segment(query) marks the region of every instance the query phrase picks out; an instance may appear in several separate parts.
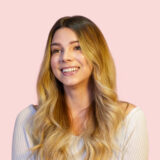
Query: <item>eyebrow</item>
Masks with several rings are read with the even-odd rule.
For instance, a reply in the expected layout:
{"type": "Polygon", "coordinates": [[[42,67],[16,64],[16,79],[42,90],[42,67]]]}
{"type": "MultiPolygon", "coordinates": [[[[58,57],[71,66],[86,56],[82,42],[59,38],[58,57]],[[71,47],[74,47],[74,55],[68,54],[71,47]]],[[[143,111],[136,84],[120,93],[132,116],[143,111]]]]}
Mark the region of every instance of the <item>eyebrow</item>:
{"type": "MultiPolygon", "coordinates": [[[[50,44],[52,45],[50,46],[57,45],[61,46],[61,44],[56,42],[55,42],[50,44]]],[[[71,44],[79,42],[80,41],[73,41],[69,42],[69,44],[71,44]]]]}

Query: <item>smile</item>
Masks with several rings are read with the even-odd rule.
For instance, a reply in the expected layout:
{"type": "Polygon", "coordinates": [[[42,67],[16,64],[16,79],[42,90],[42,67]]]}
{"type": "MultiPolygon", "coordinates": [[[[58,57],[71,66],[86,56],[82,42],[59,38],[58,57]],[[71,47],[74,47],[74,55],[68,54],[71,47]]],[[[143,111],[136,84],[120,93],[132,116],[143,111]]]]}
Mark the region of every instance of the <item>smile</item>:
{"type": "Polygon", "coordinates": [[[71,68],[67,68],[61,69],[61,73],[62,72],[64,76],[68,76],[73,75],[78,72],[78,71],[80,67],[73,67],[71,68]]]}

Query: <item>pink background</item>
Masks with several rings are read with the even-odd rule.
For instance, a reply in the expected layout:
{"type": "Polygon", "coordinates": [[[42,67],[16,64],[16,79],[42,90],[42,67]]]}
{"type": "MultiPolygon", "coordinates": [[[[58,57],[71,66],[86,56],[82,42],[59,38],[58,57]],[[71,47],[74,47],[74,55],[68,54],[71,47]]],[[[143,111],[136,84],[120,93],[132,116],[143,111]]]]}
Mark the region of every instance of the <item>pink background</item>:
{"type": "Polygon", "coordinates": [[[138,106],[144,111],[147,120],[150,148],[149,157],[150,155],[150,160],[160,159],[159,149],[160,135],[159,123],[160,121],[160,98],[159,94],[160,88],[160,74],[158,68],[160,68],[160,14],[160,4],[158,0],[123,0],[119,1],[111,0],[97,0],[99,1],[87,0],[76,1],[74,0],[55,0],[48,0],[44,1],[40,0],[9,0],[0,1],[0,82],[1,111],[0,122],[1,130],[0,143],[1,159],[11,159],[11,149],[13,129],[15,120],[18,113],[30,104],[36,104],[36,81],[43,55],[49,30],[56,20],[62,16],[81,15],[88,17],[98,25],[105,37],[107,41],[115,61],[117,72],[117,79],[118,93],[120,98],[138,106]]]}

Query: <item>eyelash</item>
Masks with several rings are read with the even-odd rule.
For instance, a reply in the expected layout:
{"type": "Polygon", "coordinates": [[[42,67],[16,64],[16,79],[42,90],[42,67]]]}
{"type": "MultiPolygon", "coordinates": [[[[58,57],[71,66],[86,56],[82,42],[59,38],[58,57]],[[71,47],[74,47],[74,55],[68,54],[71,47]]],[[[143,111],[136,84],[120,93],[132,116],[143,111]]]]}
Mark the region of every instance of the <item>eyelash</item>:
{"type": "Polygon", "coordinates": [[[51,51],[52,54],[56,52],[57,51],[61,51],[57,49],[55,49],[51,51]]]}
{"type": "Polygon", "coordinates": [[[78,50],[81,50],[81,48],[78,44],[78,46],[73,47],[76,48],[78,48],[78,50]]]}
{"type": "MultiPolygon", "coordinates": [[[[58,52],[62,50],[57,49],[54,49],[50,52],[53,53],[57,53],[58,50],[58,52]]],[[[79,46],[75,46],[74,49],[79,50],[81,50],[81,47],[79,46]]]]}

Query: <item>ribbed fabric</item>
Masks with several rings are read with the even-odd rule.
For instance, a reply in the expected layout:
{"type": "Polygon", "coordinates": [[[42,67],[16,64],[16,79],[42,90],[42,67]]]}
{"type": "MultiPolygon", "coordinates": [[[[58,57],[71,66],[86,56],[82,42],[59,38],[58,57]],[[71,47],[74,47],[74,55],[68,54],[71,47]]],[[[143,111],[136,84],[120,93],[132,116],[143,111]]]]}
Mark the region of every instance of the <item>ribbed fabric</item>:
{"type": "MultiPolygon", "coordinates": [[[[144,113],[139,107],[135,107],[135,108],[131,110],[125,119],[125,124],[118,136],[116,137],[116,141],[119,146],[120,146],[121,150],[121,152],[114,152],[111,160],[148,160],[149,145],[148,142],[148,135],[146,119],[144,113]]],[[[12,160],[27,160],[28,157],[30,153],[29,148],[33,146],[33,143],[31,138],[27,132],[26,127],[27,124],[32,115],[36,112],[36,111],[31,103],[30,105],[22,110],[17,116],[15,123],[12,142],[12,160]]],[[[74,155],[74,153],[76,149],[71,147],[71,151],[74,155]]],[[[32,156],[29,160],[34,160],[36,159],[32,156]]],[[[84,158],[85,152],[81,159],[81,160],[85,159],[84,158]]],[[[83,145],[83,141],[82,139],[82,143],[83,145]]]]}

